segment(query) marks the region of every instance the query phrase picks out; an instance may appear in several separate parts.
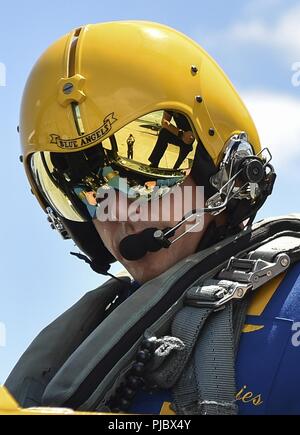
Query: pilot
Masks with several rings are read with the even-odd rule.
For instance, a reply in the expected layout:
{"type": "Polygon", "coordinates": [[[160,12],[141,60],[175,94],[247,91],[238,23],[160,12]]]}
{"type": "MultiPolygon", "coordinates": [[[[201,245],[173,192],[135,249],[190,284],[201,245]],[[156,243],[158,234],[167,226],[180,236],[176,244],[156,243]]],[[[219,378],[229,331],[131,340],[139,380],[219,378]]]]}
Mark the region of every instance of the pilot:
{"type": "MultiPolygon", "coordinates": [[[[17,363],[5,384],[22,406],[50,406],[95,411],[159,414],[300,414],[300,350],[295,344],[295,326],[300,319],[299,215],[270,219],[253,224],[257,213],[271,194],[276,176],[268,149],[263,151],[255,125],[247,109],[234,88],[219,66],[200,46],[182,34],[163,25],[142,21],[130,21],[88,25],[72,31],[53,44],[36,63],[27,82],[22,104],[20,130],[24,165],[31,189],[54,228],[66,239],[73,239],[80,251],[76,256],[83,260],[96,272],[113,278],[87,295],[41,332],[17,363]],[[102,146],[107,139],[114,143],[116,134],[137,119],[164,110],[163,129],[150,159],[151,165],[157,167],[168,143],[179,145],[180,153],[174,168],[178,168],[197,142],[189,170],[181,173],[144,166],[141,174],[102,146]],[[108,270],[118,260],[127,270],[126,276],[113,277],[108,270]],[[131,213],[132,201],[140,201],[138,210],[151,210],[148,220],[137,219],[139,212],[131,213]],[[115,209],[108,220],[102,219],[104,200],[115,209]],[[169,216],[163,215],[165,204],[169,204],[169,216]],[[128,211],[126,220],[119,219],[123,210],[128,211]],[[203,197],[203,206],[197,205],[198,195],[203,197]],[[161,182],[164,190],[154,190],[161,182]],[[106,191],[109,200],[99,195],[106,191]],[[183,204],[188,204],[188,214],[184,209],[183,204]]],[[[137,154],[145,158],[145,150],[140,148],[137,154]]],[[[289,152],[285,144],[281,153],[289,152]]]]}

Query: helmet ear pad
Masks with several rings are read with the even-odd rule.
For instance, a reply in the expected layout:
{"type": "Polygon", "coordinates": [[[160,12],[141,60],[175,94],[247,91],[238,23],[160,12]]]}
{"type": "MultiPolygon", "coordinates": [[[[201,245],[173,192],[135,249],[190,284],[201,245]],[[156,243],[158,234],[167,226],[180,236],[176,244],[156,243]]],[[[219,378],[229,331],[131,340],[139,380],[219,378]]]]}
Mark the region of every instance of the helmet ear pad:
{"type": "Polygon", "coordinates": [[[116,262],[116,260],[113,256],[108,250],[105,246],[100,237],[95,227],[92,222],[77,222],[68,220],[60,216],[60,219],[64,225],[70,236],[76,244],[81,251],[91,259],[96,268],[103,271],[108,272],[112,263],[116,262]]]}

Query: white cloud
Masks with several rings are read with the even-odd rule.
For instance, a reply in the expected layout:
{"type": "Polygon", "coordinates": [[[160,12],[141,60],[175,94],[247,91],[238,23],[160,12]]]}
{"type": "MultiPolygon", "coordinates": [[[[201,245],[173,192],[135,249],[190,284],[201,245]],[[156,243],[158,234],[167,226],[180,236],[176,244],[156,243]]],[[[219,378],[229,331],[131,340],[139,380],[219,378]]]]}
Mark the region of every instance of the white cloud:
{"type": "Polygon", "coordinates": [[[294,61],[300,59],[300,4],[294,7],[289,9],[277,19],[276,23],[270,24],[266,18],[251,18],[247,21],[241,21],[235,24],[226,32],[228,37],[239,44],[244,43],[258,43],[273,49],[278,50],[285,56],[294,61]]]}
{"type": "Polygon", "coordinates": [[[269,147],[273,155],[275,166],[287,170],[295,165],[296,161],[300,162],[300,124],[299,120],[300,114],[300,100],[288,95],[263,91],[250,91],[240,93],[252,116],[257,127],[263,147],[269,147]]]}

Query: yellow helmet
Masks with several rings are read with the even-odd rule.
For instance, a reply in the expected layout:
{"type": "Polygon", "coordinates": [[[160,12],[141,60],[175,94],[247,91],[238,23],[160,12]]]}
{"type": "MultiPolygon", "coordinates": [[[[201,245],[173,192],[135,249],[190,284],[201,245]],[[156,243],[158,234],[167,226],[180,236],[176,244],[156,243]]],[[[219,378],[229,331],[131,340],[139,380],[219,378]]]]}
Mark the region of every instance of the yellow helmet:
{"type": "MultiPolygon", "coordinates": [[[[106,181],[115,177],[120,171],[128,169],[140,174],[146,174],[151,179],[164,178],[182,180],[192,165],[192,173],[198,183],[204,184],[211,193],[218,192],[218,172],[228,152],[228,143],[249,143],[255,157],[260,155],[261,147],[256,128],[245,106],[229,80],[213,59],[197,44],[186,36],[168,27],[155,23],[139,21],[126,21],[87,25],[73,31],[57,41],[38,60],[29,77],[23,97],[20,124],[20,132],[25,169],[33,191],[55,226],[65,235],[64,226],[73,238],[78,240],[78,229],[88,219],[83,207],[94,204],[80,202],[80,192],[70,192],[69,180],[75,175],[95,189],[95,179],[91,180],[89,171],[99,165],[109,167],[105,177],[106,181]],[[150,136],[156,139],[156,134],[163,111],[185,117],[196,140],[197,145],[186,160],[186,166],[175,169],[171,154],[165,158],[164,168],[150,171],[144,158],[146,146],[153,147],[150,136]],[[125,157],[126,141],[131,133],[143,138],[144,143],[134,163],[125,157]],[[67,164],[72,166],[72,177],[66,171],[67,164]],[[117,169],[112,165],[112,161],[119,165],[117,169]]],[[[245,209],[237,219],[245,218],[245,209]]],[[[92,231],[92,226],[87,223],[85,227],[92,231]]]]}

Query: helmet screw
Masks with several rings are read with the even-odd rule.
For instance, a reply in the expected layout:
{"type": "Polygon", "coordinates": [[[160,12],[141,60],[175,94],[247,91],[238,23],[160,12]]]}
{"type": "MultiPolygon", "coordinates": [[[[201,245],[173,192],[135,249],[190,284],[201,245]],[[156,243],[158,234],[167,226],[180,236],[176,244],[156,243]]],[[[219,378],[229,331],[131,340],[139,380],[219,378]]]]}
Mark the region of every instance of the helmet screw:
{"type": "Polygon", "coordinates": [[[240,289],[237,289],[237,294],[238,298],[242,298],[244,295],[244,290],[242,288],[238,288],[240,289]]]}
{"type": "Polygon", "coordinates": [[[196,101],[196,102],[201,103],[203,102],[203,98],[201,96],[197,96],[195,97],[196,101]]]}
{"type": "Polygon", "coordinates": [[[281,261],[282,268],[283,267],[287,267],[289,264],[289,260],[287,258],[283,258],[281,261]]]}
{"type": "Polygon", "coordinates": [[[24,159],[22,155],[19,157],[20,163],[23,163],[24,159]]]}
{"type": "Polygon", "coordinates": [[[196,75],[198,72],[199,71],[197,66],[193,65],[191,67],[191,73],[194,75],[196,75]]]}
{"type": "Polygon", "coordinates": [[[18,124],[17,129],[18,134],[20,132],[20,128],[18,124]]]}
{"type": "Polygon", "coordinates": [[[71,83],[66,83],[63,88],[63,90],[64,94],[68,95],[72,93],[74,88],[74,85],[71,83]]]}
{"type": "Polygon", "coordinates": [[[210,136],[214,136],[215,134],[215,130],[212,128],[209,129],[209,134],[210,136]]]}

